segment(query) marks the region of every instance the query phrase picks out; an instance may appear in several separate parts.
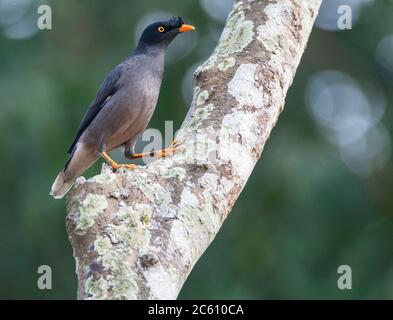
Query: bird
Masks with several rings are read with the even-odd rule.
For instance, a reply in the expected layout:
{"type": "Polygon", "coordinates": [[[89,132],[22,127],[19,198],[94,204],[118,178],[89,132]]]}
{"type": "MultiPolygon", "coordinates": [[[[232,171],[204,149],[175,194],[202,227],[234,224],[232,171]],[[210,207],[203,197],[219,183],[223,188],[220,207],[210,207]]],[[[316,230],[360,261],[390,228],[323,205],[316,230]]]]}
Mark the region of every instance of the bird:
{"type": "MultiPolygon", "coordinates": [[[[119,164],[110,157],[108,153],[115,149],[123,147],[125,157],[129,159],[137,159],[149,154],[138,154],[134,152],[136,142],[147,126],[156,107],[164,72],[164,58],[166,49],[179,34],[195,30],[194,26],[185,23],[181,17],[173,17],[167,21],[154,22],[145,28],[133,53],[121,63],[112,69],[100,86],[94,98],[88,108],[81,122],[75,138],[68,151],[69,157],[63,169],[57,176],[51,188],[50,195],[57,199],[63,198],[73,186],[77,178],[101,157],[115,170],[120,168],[135,169],[136,164],[119,164]]],[[[176,144],[170,147],[154,153],[163,156],[176,150],[176,144]]]]}

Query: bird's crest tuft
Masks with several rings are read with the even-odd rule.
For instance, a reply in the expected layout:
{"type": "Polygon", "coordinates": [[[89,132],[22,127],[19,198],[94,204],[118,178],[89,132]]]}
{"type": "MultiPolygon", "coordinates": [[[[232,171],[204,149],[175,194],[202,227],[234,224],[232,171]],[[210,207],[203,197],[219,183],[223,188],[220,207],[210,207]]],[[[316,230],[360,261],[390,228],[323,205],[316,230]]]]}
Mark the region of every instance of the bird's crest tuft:
{"type": "Polygon", "coordinates": [[[173,17],[168,21],[168,25],[169,25],[174,28],[179,28],[184,24],[184,20],[179,16],[177,17],[173,17]]]}

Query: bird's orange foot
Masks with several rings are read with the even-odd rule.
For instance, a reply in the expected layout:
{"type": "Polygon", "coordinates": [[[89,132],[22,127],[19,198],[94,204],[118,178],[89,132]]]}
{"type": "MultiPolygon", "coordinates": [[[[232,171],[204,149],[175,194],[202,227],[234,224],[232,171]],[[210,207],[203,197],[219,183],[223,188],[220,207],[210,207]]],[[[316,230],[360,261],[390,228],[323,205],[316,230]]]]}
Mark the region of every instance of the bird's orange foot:
{"type": "Polygon", "coordinates": [[[155,155],[154,156],[159,158],[162,157],[166,157],[170,155],[172,155],[176,152],[179,152],[184,150],[184,148],[180,147],[181,142],[175,139],[174,139],[169,147],[165,149],[157,151],[155,155]]]}
{"type": "Polygon", "coordinates": [[[113,170],[116,170],[121,168],[125,168],[133,170],[137,168],[137,165],[133,164],[119,164],[110,157],[106,152],[102,152],[101,155],[111,166],[113,170]]]}
{"type": "Polygon", "coordinates": [[[113,170],[117,170],[123,168],[124,168],[128,169],[133,170],[137,168],[137,165],[133,164],[119,164],[115,162],[111,163],[111,166],[113,170]]]}
{"type": "Polygon", "coordinates": [[[162,157],[166,157],[170,155],[172,155],[176,152],[178,152],[183,150],[185,149],[177,146],[174,147],[170,147],[159,151],[155,154],[155,157],[159,157],[158,158],[162,157]]]}
{"type": "Polygon", "coordinates": [[[126,156],[130,159],[139,159],[147,156],[152,157],[160,158],[162,157],[166,157],[175,153],[183,150],[183,148],[179,147],[180,143],[179,141],[174,140],[168,148],[156,151],[154,151],[146,153],[132,154],[128,156],[126,156]]]}

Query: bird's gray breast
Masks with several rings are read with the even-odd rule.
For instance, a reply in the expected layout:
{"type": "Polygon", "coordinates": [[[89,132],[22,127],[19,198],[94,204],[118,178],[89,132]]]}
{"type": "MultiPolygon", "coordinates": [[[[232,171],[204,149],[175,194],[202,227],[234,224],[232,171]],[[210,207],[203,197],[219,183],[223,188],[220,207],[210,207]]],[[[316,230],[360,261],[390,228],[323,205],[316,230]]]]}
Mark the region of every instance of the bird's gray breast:
{"type": "Polygon", "coordinates": [[[163,75],[163,66],[157,58],[149,57],[140,57],[125,67],[124,74],[119,84],[120,88],[113,97],[110,98],[108,108],[105,108],[108,114],[108,126],[111,127],[107,131],[108,136],[105,139],[109,149],[111,149],[137,138],[147,126],[156,107],[163,75]]]}

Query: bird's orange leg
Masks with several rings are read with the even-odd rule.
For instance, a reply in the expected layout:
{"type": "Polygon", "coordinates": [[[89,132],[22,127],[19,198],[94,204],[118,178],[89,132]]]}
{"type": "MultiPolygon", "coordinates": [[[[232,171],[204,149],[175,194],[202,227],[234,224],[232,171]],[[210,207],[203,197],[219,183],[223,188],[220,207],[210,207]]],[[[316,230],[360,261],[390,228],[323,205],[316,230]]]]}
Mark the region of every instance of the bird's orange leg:
{"type": "Polygon", "coordinates": [[[120,168],[135,169],[136,169],[137,166],[134,164],[119,164],[115,161],[105,152],[101,152],[100,154],[111,166],[114,170],[116,170],[120,168]]]}
{"type": "Polygon", "coordinates": [[[150,152],[146,153],[141,153],[133,154],[129,156],[129,159],[133,160],[134,159],[139,159],[147,156],[152,157],[165,157],[169,155],[174,153],[174,152],[178,151],[178,148],[166,148],[166,149],[155,151],[150,152]]]}
{"type": "Polygon", "coordinates": [[[169,147],[161,150],[149,152],[150,153],[144,153],[132,154],[127,157],[132,160],[134,159],[138,159],[142,158],[146,156],[152,157],[156,157],[160,158],[161,157],[165,157],[174,153],[181,150],[178,146],[179,143],[175,140],[174,140],[169,147]]]}

